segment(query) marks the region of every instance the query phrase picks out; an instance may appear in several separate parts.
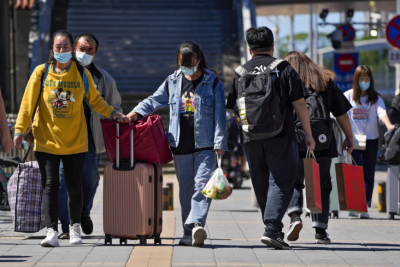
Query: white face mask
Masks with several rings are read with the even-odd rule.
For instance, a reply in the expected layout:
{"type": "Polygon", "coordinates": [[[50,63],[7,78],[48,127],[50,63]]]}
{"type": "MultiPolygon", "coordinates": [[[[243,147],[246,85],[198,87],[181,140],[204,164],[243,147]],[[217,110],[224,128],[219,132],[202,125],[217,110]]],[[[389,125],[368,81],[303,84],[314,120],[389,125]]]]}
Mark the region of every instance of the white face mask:
{"type": "Polygon", "coordinates": [[[90,64],[91,64],[92,61],[94,56],[78,51],[76,51],[76,58],[80,65],[84,66],[84,67],[90,64]]]}

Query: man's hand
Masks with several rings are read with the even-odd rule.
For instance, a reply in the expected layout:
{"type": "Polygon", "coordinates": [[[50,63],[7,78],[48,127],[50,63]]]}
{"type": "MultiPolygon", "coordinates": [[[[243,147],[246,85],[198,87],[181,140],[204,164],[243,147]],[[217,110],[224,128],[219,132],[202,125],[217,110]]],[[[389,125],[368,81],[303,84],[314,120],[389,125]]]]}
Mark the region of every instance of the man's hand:
{"type": "Polygon", "coordinates": [[[305,137],[305,141],[307,146],[310,147],[311,151],[314,151],[315,147],[315,142],[312,136],[313,135],[306,135],[305,137]]]}
{"type": "Polygon", "coordinates": [[[346,137],[346,140],[345,138],[343,146],[346,151],[351,154],[354,148],[354,141],[352,136],[350,137],[346,137]]]}
{"type": "Polygon", "coordinates": [[[139,119],[137,118],[141,115],[135,112],[130,112],[127,116],[130,121],[135,121],[139,119]]]}
{"type": "Polygon", "coordinates": [[[23,140],[23,136],[17,135],[15,136],[14,137],[14,146],[20,151],[22,151],[22,148],[21,148],[23,140]]]}
{"type": "Polygon", "coordinates": [[[222,156],[225,152],[225,150],[219,149],[215,149],[215,151],[217,155],[221,155],[222,156]]]}
{"type": "Polygon", "coordinates": [[[1,151],[5,153],[9,153],[12,150],[13,146],[13,142],[9,134],[2,134],[1,137],[1,142],[0,140],[1,146],[1,151]]]}
{"type": "Polygon", "coordinates": [[[129,121],[128,117],[127,117],[121,113],[117,112],[115,112],[112,117],[114,120],[122,122],[129,122],[129,121]]]}

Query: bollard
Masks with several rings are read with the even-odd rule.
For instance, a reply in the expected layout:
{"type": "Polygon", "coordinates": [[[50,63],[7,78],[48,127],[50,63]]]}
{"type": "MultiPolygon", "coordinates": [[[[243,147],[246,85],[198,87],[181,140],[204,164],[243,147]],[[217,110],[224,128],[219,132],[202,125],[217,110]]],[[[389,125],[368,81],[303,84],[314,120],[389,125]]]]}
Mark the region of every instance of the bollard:
{"type": "Polygon", "coordinates": [[[169,187],[165,186],[163,188],[163,210],[168,210],[169,206],[169,191],[170,191],[169,187]]]}
{"type": "Polygon", "coordinates": [[[167,185],[163,187],[163,210],[173,210],[173,183],[167,183],[167,185]]]}
{"type": "Polygon", "coordinates": [[[173,191],[173,183],[167,183],[167,185],[169,189],[169,205],[168,210],[174,210],[174,206],[173,208],[174,204],[173,191]]]}
{"type": "Polygon", "coordinates": [[[378,205],[378,211],[384,213],[388,212],[387,211],[386,194],[386,182],[379,182],[378,187],[378,196],[379,200],[378,205]]]}

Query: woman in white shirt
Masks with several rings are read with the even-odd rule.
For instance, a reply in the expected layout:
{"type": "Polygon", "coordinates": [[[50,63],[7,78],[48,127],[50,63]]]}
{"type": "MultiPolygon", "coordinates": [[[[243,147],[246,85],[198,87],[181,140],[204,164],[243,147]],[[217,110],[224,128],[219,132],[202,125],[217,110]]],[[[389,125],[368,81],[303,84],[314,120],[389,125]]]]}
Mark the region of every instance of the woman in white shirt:
{"type": "MultiPolygon", "coordinates": [[[[378,122],[385,125],[388,130],[394,128],[389,119],[384,102],[380,95],[375,91],[372,73],[369,67],[362,65],[355,70],[353,82],[353,89],[345,92],[344,94],[353,107],[348,113],[350,118],[351,123],[354,136],[355,146],[352,155],[357,164],[363,166],[367,203],[368,207],[371,207],[372,195],[375,181],[375,168],[377,157],[379,133],[379,127],[378,122]],[[366,139],[366,147],[365,144],[365,137],[366,139]]],[[[369,213],[360,214],[360,218],[369,218],[369,213]]],[[[356,217],[358,214],[350,212],[350,216],[356,217]]]]}

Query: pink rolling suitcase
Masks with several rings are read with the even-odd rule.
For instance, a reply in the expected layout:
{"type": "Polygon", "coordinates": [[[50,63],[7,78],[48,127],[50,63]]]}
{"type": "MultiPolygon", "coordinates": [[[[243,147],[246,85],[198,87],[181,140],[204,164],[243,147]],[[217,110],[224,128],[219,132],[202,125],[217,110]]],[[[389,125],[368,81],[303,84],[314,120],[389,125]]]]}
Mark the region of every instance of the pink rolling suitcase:
{"type": "MultiPolygon", "coordinates": [[[[107,164],[104,169],[103,216],[103,227],[105,235],[105,244],[112,244],[112,237],[120,238],[120,244],[127,243],[127,239],[139,239],[141,245],[147,244],[147,239],[154,238],[154,244],[161,244],[161,240],[160,235],[162,231],[162,168],[159,164],[135,163],[133,157],[134,153],[133,149],[133,129],[130,134],[130,140],[131,156],[129,162],[119,160],[119,140],[117,136],[116,140],[116,162],[107,164]]],[[[117,135],[119,137],[119,123],[116,123],[117,135]]]]}

